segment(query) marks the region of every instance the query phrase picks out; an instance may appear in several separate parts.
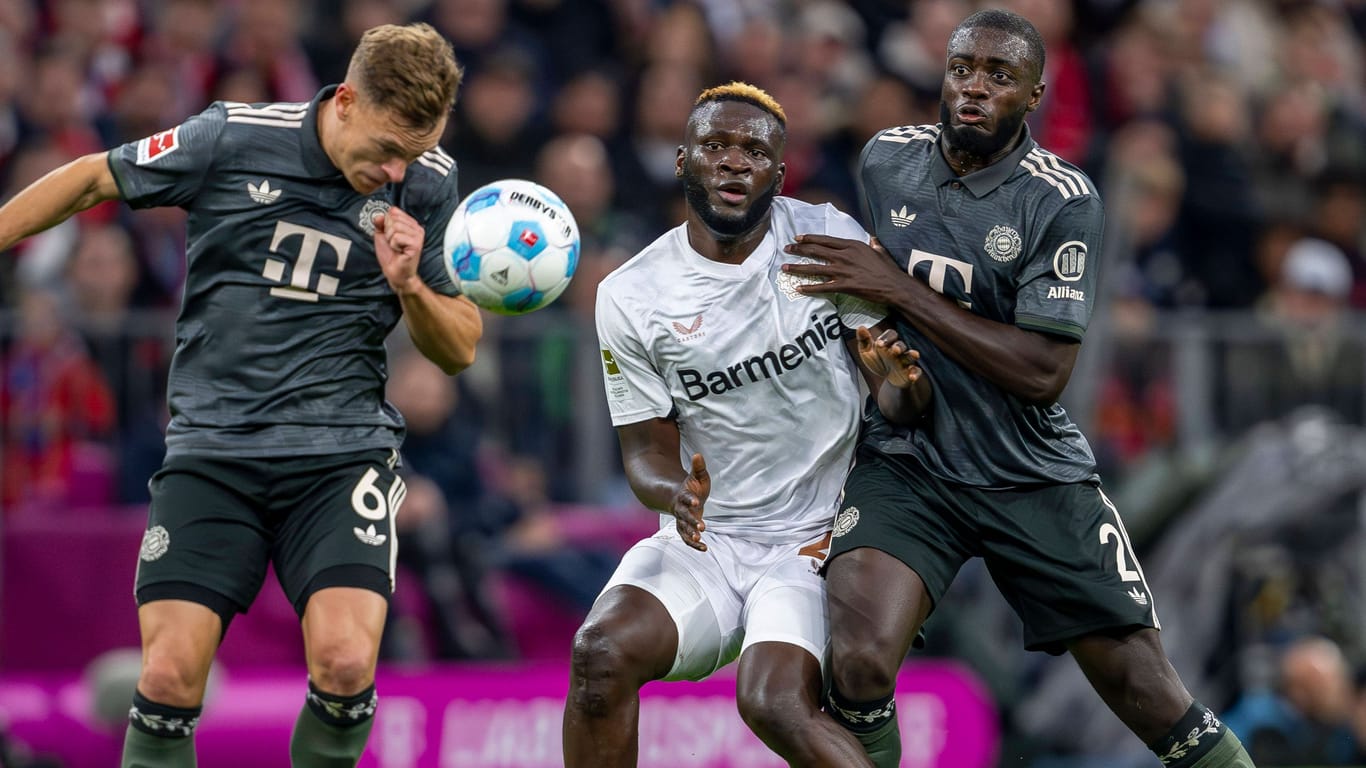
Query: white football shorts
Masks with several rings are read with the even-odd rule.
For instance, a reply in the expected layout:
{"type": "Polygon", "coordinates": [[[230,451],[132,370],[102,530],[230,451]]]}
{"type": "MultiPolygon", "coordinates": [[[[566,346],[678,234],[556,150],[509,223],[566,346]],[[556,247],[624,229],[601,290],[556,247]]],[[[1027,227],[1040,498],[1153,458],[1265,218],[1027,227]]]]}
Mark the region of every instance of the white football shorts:
{"type": "Polygon", "coordinates": [[[676,625],[679,638],[677,655],[666,680],[700,680],[739,657],[751,644],[770,641],[790,643],[809,651],[825,667],[829,638],[825,583],[818,571],[828,552],[831,537],[828,532],[805,544],[766,544],[703,532],[708,551],[700,553],[683,543],[674,525],[669,523],[656,534],[635,544],[624,556],[602,593],[620,585],[631,585],[649,592],[664,605],[676,625]]]}

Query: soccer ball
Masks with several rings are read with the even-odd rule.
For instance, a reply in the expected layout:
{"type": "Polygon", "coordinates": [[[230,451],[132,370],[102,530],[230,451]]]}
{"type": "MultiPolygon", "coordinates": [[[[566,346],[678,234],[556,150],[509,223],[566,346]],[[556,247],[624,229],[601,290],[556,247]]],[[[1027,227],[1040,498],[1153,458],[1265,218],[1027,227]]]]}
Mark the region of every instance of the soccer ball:
{"type": "Polygon", "coordinates": [[[549,305],[566,289],[578,265],[580,238],[576,222],[564,202],[546,187],[524,179],[506,179],[485,184],[468,195],[454,212],[444,232],[444,262],[449,275],[465,295],[478,306],[503,315],[522,315],[549,305]]]}

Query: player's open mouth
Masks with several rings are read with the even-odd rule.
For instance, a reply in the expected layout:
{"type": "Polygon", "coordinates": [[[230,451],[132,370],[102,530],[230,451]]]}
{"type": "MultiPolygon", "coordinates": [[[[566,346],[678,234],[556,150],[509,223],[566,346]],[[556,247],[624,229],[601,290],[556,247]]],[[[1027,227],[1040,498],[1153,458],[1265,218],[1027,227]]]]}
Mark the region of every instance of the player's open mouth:
{"type": "Polygon", "coordinates": [[[717,195],[724,201],[731,204],[738,204],[743,202],[747,199],[748,193],[748,189],[746,185],[736,182],[719,185],[716,190],[717,195]]]}
{"type": "Polygon", "coordinates": [[[978,124],[986,121],[987,116],[983,110],[975,106],[965,106],[957,108],[956,115],[960,123],[969,124],[978,124]]]}

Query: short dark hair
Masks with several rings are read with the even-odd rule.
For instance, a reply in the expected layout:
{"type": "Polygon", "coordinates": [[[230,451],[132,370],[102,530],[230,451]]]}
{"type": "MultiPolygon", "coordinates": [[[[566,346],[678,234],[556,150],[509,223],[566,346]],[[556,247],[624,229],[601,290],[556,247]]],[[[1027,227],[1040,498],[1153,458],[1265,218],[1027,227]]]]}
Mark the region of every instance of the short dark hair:
{"type": "Polygon", "coordinates": [[[786,117],[783,108],[770,94],[758,87],[748,83],[735,81],[704,90],[697,98],[692,109],[694,112],[700,107],[707,103],[727,101],[736,101],[750,104],[770,114],[785,132],[786,128],[786,117]]]}
{"type": "Polygon", "coordinates": [[[983,28],[999,30],[1016,37],[1025,42],[1034,70],[1035,81],[1042,80],[1045,62],[1045,46],[1041,35],[1033,24],[1025,17],[1005,9],[987,9],[972,14],[959,23],[950,36],[950,41],[960,32],[968,29],[983,28]]]}

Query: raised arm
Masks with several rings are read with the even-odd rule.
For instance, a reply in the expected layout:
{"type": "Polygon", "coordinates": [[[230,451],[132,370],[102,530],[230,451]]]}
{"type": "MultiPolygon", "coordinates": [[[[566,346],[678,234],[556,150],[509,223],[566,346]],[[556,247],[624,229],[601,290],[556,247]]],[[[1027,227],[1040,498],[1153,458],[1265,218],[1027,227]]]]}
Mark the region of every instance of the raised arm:
{"type": "Polygon", "coordinates": [[[402,304],[406,326],[417,349],[449,375],[455,375],[474,363],[477,343],[482,335],[482,318],[477,307],[464,296],[449,297],[432,290],[417,273],[426,234],[422,226],[411,216],[396,207],[375,216],[375,242],[376,254],[387,280],[402,304]]]}
{"type": "Polygon", "coordinates": [[[83,156],[52,171],[22,190],[0,208],[0,251],[8,249],[23,239],[60,223],[73,215],[102,202],[121,197],[109,164],[107,151],[83,156]]]}
{"type": "Polygon", "coordinates": [[[803,235],[787,251],[820,260],[816,263],[785,264],[783,269],[795,274],[820,278],[825,282],[801,285],[799,291],[812,294],[842,292],[884,305],[897,312],[951,359],[1020,399],[1039,406],[1055,403],[1069,380],[1081,343],[991,320],[963,308],[914,277],[865,242],[817,235],[803,235]]]}

